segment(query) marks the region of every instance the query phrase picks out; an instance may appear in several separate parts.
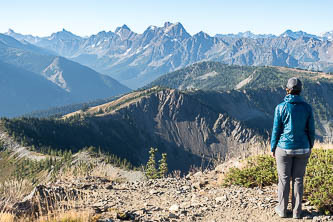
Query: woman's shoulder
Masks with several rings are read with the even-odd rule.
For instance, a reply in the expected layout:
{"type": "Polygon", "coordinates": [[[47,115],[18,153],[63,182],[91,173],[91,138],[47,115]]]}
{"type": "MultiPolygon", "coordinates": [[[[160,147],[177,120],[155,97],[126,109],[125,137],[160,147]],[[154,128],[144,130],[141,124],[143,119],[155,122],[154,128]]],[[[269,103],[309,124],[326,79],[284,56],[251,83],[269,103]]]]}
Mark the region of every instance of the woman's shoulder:
{"type": "Polygon", "coordinates": [[[282,102],[276,106],[276,109],[280,109],[286,106],[286,102],[284,101],[282,102]]]}

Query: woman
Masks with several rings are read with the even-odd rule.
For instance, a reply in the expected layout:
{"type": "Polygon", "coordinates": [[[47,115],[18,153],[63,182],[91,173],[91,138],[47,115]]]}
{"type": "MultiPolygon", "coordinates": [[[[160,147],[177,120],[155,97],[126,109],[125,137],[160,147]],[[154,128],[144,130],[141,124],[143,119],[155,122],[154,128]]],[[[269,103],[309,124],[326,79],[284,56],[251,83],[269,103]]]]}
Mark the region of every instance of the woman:
{"type": "Polygon", "coordinates": [[[276,159],[278,175],[279,179],[278,184],[278,204],[275,208],[276,213],[281,217],[286,217],[290,187],[290,178],[292,178],[292,204],[293,218],[297,219],[301,219],[303,188],[303,179],[307,163],[314,143],[315,130],[313,114],[311,106],[305,102],[300,95],[302,88],[302,83],[298,78],[294,77],[289,79],[286,88],[287,94],[283,102],[278,105],[275,110],[274,121],[271,142],[271,148],[272,154],[276,159]]]}

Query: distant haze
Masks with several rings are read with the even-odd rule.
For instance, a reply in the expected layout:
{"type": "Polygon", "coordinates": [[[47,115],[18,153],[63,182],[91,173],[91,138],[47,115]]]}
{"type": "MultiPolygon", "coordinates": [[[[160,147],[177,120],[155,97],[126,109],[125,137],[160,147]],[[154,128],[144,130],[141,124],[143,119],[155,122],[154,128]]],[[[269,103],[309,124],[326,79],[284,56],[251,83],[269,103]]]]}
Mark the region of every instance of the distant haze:
{"type": "Polygon", "coordinates": [[[208,0],[204,1],[194,0],[188,0],[178,1],[174,0],[164,1],[142,0],[138,1],[130,0],[124,0],[120,1],[108,0],[91,1],[87,0],[60,1],[44,1],[40,0],[24,1],[13,0],[2,2],[0,10],[0,34],[11,28],[20,33],[42,36],[48,36],[56,30],[67,29],[80,36],[95,34],[101,30],[114,31],[116,27],[126,24],[135,32],[141,33],[150,25],[161,26],[165,21],[180,22],[187,27],[187,31],[192,35],[201,31],[205,32],[211,35],[244,32],[249,30],[256,34],[273,34],[278,35],[288,29],[295,31],[299,30],[318,35],[324,32],[333,30],[333,15],[331,11],[333,7],[333,1],[329,0],[313,1],[315,0],[303,1],[298,0],[288,1],[284,0],[278,1],[256,0],[252,1],[240,0],[229,1],[223,0],[208,0]]]}

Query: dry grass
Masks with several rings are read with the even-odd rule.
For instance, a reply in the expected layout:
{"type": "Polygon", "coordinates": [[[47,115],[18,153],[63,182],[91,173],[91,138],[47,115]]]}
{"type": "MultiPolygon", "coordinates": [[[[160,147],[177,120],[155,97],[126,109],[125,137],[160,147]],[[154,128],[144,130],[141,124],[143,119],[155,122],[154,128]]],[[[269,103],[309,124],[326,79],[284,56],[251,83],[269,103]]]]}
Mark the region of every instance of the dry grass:
{"type": "Polygon", "coordinates": [[[39,217],[38,219],[34,218],[28,218],[26,217],[22,218],[18,218],[14,215],[10,213],[0,213],[0,222],[22,222],[26,221],[45,222],[92,222],[97,221],[98,217],[99,216],[93,216],[92,212],[88,211],[79,211],[69,210],[71,211],[66,211],[58,212],[55,214],[51,214],[51,213],[45,216],[39,217]]]}
{"type": "Polygon", "coordinates": [[[97,161],[84,161],[83,164],[78,164],[74,165],[70,168],[65,170],[61,170],[57,179],[60,180],[64,181],[74,179],[80,177],[92,176],[105,178],[109,180],[114,180],[120,177],[119,173],[117,173],[121,170],[115,168],[110,164],[101,163],[97,161]],[[88,164],[89,165],[89,169],[87,169],[88,164]]]}
{"type": "Polygon", "coordinates": [[[6,197],[7,200],[19,200],[21,199],[33,189],[32,186],[31,182],[30,182],[27,180],[17,180],[11,179],[13,180],[8,180],[0,184],[0,192],[1,196],[6,197]]]}
{"type": "Polygon", "coordinates": [[[69,190],[65,190],[65,195],[63,196],[59,193],[52,193],[41,195],[46,197],[42,197],[38,194],[31,199],[33,212],[27,214],[24,216],[18,217],[7,210],[12,208],[9,206],[5,206],[0,214],[0,222],[15,221],[21,222],[26,221],[49,222],[79,222],[94,221],[93,212],[88,210],[85,210],[85,206],[89,206],[92,200],[90,197],[89,192],[85,192],[81,191],[81,193],[72,195],[74,194],[69,190]]]}
{"type": "Polygon", "coordinates": [[[15,216],[9,213],[0,213],[0,222],[13,222],[18,220],[15,220],[15,216]]]}
{"type": "Polygon", "coordinates": [[[36,221],[39,222],[90,222],[95,220],[96,222],[96,216],[95,219],[92,215],[92,212],[88,211],[77,211],[72,210],[68,211],[58,212],[56,214],[52,214],[38,218],[36,221]]]}
{"type": "Polygon", "coordinates": [[[72,113],[67,114],[61,118],[65,119],[73,116],[78,114],[82,115],[83,114],[88,114],[92,115],[103,116],[108,115],[116,110],[118,110],[131,104],[141,100],[144,97],[148,96],[147,93],[151,92],[159,88],[156,85],[155,87],[141,91],[135,91],[125,95],[113,101],[100,105],[88,108],[88,110],[84,111],[80,110],[72,113]],[[103,113],[99,114],[97,113],[101,110],[103,113]],[[111,109],[115,107],[117,107],[115,110],[111,109]]]}
{"type": "MultiPolygon", "coordinates": [[[[1,200],[0,201],[0,222],[5,221],[15,221],[22,222],[20,221],[57,222],[77,222],[94,221],[92,217],[92,212],[73,210],[74,209],[84,209],[84,206],[88,206],[91,201],[89,194],[84,192],[74,196],[71,191],[65,191],[65,196],[58,197],[55,193],[51,193],[48,201],[38,196],[33,199],[36,204],[36,215],[42,215],[37,217],[32,215],[18,218],[9,212],[15,202],[21,201],[24,197],[32,191],[33,187],[30,181],[26,180],[20,180],[8,179],[8,180],[0,184],[0,198],[6,198],[1,200]],[[52,206],[47,203],[54,203],[52,206]]],[[[60,171],[57,180],[67,181],[76,178],[91,175],[91,173],[96,166],[95,164],[92,164],[91,168],[87,167],[90,161],[87,161],[82,164],[75,164],[74,166],[60,171]]],[[[49,180],[45,180],[43,183],[49,182],[49,180]]],[[[100,172],[100,174],[104,174],[106,172],[100,172]]]]}
{"type": "Polygon", "coordinates": [[[290,71],[302,73],[316,74],[318,75],[323,73],[320,72],[312,71],[308,70],[296,69],[297,68],[282,67],[273,67],[276,68],[279,70],[284,71],[290,71]]]}
{"type": "Polygon", "coordinates": [[[333,144],[329,143],[323,143],[317,142],[314,144],[314,148],[316,149],[320,148],[321,149],[333,149],[333,144]]]}
{"type": "Polygon", "coordinates": [[[323,78],[329,79],[333,79],[333,75],[328,74],[324,73],[318,73],[318,75],[314,77],[311,78],[315,80],[323,78]]]}

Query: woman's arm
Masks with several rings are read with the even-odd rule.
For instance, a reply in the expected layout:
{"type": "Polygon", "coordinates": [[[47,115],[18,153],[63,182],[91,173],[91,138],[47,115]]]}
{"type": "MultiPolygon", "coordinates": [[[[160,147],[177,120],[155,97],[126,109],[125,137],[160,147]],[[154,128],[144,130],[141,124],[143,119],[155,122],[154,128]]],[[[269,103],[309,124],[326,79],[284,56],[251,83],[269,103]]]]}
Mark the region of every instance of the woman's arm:
{"type": "Polygon", "coordinates": [[[274,153],[281,135],[283,128],[280,112],[279,107],[278,105],[275,109],[274,118],[273,128],[272,132],[271,141],[271,151],[274,153]]]}
{"type": "Polygon", "coordinates": [[[310,148],[313,148],[315,137],[315,123],[312,109],[310,106],[310,113],[307,123],[307,133],[310,145],[310,148]]]}

